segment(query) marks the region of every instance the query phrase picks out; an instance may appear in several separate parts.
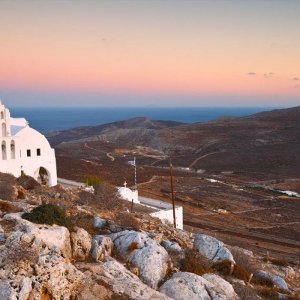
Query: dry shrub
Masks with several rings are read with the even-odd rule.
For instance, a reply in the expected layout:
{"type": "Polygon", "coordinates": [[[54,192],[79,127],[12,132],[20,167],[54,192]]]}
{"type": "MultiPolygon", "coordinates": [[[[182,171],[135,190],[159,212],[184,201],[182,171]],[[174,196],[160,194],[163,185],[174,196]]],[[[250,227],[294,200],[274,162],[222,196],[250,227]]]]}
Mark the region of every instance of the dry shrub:
{"type": "Polygon", "coordinates": [[[288,261],[283,258],[278,259],[276,258],[265,257],[264,256],[263,261],[268,263],[269,262],[275,265],[280,266],[287,267],[289,265],[288,261]]]}
{"type": "Polygon", "coordinates": [[[261,269],[261,266],[254,257],[251,257],[251,256],[244,253],[243,250],[237,249],[238,248],[233,248],[232,247],[231,252],[237,265],[241,266],[243,269],[247,270],[247,272],[251,274],[254,273],[260,269],[261,269]]]}
{"type": "Polygon", "coordinates": [[[60,226],[64,226],[71,229],[71,223],[67,215],[66,214],[65,210],[56,205],[52,204],[43,204],[34,208],[28,213],[23,213],[22,218],[34,223],[39,224],[46,224],[51,225],[55,224],[60,226]]]}
{"type": "Polygon", "coordinates": [[[75,226],[80,227],[86,230],[89,234],[93,235],[98,234],[98,231],[94,228],[93,223],[93,216],[88,214],[82,213],[81,212],[74,215],[70,216],[70,220],[72,225],[75,227],[75,226]]]}
{"type": "Polygon", "coordinates": [[[15,189],[16,182],[15,177],[9,174],[0,173],[0,199],[7,200],[11,201],[16,199],[17,198],[16,187],[15,189]]]}
{"type": "Polygon", "coordinates": [[[14,213],[19,212],[22,210],[20,209],[12,204],[12,203],[7,201],[1,200],[0,201],[0,211],[2,211],[8,213],[14,213]]]}
{"type": "Polygon", "coordinates": [[[261,287],[260,286],[257,290],[258,294],[262,297],[264,298],[262,299],[271,299],[273,300],[278,299],[278,293],[276,289],[274,288],[269,287],[265,286],[261,287]]]}
{"type": "Polygon", "coordinates": [[[16,181],[17,181],[17,184],[21,186],[26,190],[32,190],[38,187],[40,187],[40,185],[35,179],[31,177],[26,175],[21,175],[23,176],[18,177],[16,181]]]}
{"type": "Polygon", "coordinates": [[[235,291],[241,300],[255,300],[259,299],[259,298],[255,290],[249,286],[240,284],[234,284],[233,286],[235,291]]]}
{"type": "Polygon", "coordinates": [[[233,269],[232,271],[232,262],[228,260],[223,260],[225,261],[216,262],[213,266],[214,269],[220,273],[226,276],[227,275],[231,275],[246,282],[249,280],[251,273],[249,272],[241,266],[237,264],[234,264],[233,269]]]}
{"type": "Polygon", "coordinates": [[[211,273],[212,271],[212,263],[205,257],[197,251],[193,249],[187,248],[185,251],[185,257],[183,263],[183,269],[184,271],[193,273],[198,275],[202,275],[206,273],[211,273]]]}
{"type": "Polygon", "coordinates": [[[115,187],[106,183],[101,183],[95,190],[95,195],[87,192],[82,192],[79,194],[80,200],[80,204],[87,205],[101,209],[116,212],[124,210],[123,200],[122,200],[118,197],[117,192],[115,187]]]}
{"type": "Polygon", "coordinates": [[[131,229],[137,231],[141,230],[142,223],[140,219],[136,218],[133,213],[125,212],[119,212],[116,214],[116,218],[115,222],[120,226],[127,229],[131,229]]]}
{"type": "Polygon", "coordinates": [[[77,204],[82,205],[86,205],[88,206],[92,204],[93,202],[94,204],[96,199],[95,195],[89,192],[85,191],[80,191],[78,195],[79,197],[79,201],[78,199],[77,204]]]}

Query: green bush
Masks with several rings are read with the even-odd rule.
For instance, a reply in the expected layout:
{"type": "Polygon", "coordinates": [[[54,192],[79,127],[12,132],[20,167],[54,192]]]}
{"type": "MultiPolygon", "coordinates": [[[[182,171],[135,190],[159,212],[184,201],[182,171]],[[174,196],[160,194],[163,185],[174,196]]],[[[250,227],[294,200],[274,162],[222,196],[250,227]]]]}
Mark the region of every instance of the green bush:
{"type": "Polygon", "coordinates": [[[34,223],[41,224],[46,224],[51,225],[55,224],[60,226],[64,226],[68,228],[70,228],[71,224],[69,219],[66,215],[65,211],[56,205],[52,204],[44,204],[34,208],[31,212],[22,214],[22,218],[34,223]]]}
{"type": "Polygon", "coordinates": [[[86,175],[85,178],[85,182],[87,186],[93,186],[95,188],[99,186],[102,182],[102,181],[98,176],[94,175],[86,175]]]}

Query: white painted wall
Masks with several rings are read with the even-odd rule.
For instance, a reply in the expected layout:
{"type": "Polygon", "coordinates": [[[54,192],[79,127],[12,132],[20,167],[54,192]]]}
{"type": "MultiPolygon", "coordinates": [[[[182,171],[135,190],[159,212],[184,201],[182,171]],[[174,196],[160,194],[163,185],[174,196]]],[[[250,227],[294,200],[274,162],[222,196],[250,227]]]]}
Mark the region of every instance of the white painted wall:
{"type": "MultiPolygon", "coordinates": [[[[151,216],[159,218],[159,219],[168,221],[168,223],[173,224],[173,210],[172,208],[170,209],[162,210],[150,214],[151,216]]],[[[181,229],[183,229],[183,208],[176,205],[175,210],[176,228],[181,229]]]]}
{"type": "Polygon", "coordinates": [[[140,202],[138,198],[138,190],[132,190],[126,187],[119,187],[118,189],[118,193],[123,200],[126,200],[131,202],[133,201],[135,203],[140,204],[140,202]]]}
{"type": "Polygon", "coordinates": [[[0,172],[9,173],[17,177],[21,175],[22,169],[25,174],[31,176],[36,179],[38,179],[40,166],[46,169],[48,176],[48,183],[51,187],[57,184],[57,178],[56,161],[54,149],[51,148],[49,143],[45,137],[37,131],[29,127],[25,119],[15,119],[11,118],[8,110],[0,103],[0,118],[1,128],[2,130],[2,124],[6,124],[6,131],[5,135],[0,129],[0,143],[1,147],[0,156],[0,172]],[[11,127],[17,125],[16,133],[11,133],[11,127]],[[40,156],[37,155],[37,149],[40,149],[40,156]],[[14,151],[12,151],[11,147],[12,143],[14,146],[14,151]],[[27,155],[27,150],[30,150],[30,156],[27,155]],[[4,151],[2,145],[5,145],[5,156],[4,151]]]}

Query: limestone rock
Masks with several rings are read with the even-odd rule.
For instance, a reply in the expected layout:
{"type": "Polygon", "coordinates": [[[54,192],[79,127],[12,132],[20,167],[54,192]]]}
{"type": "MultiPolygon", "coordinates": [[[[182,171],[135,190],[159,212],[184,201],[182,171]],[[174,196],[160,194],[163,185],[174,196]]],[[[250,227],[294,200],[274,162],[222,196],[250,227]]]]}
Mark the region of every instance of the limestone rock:
{"type": "Polygon", "coordinates": [[[289,291],[288,285],[287,284],[283,278],[277,275],[273,275],[267,272],[263,271],[260,271],[255,274],[255,275],[259,277],[267,279],[272,281],[273,284],[280,289],[287,291],[289,291]]]}
{"type": "Polygon", "coordinates": [[[211,300],[211,299],[206,289],[206,287],[211,285],[207,280],[195,274],[186,272],[178,272],[173,275],[172,278],[167,281],[160,287],[159,291],[176,300],[187,300],[185,299],[194,300],[211,300]]]}
{"type": "MultiPolygon", "coordinates": [[[[142,282],[140,280],[137,276],[133,274],[129,271],[121,264],[115,260],[109,257],[105,262],[101,262],[97,264],[81,264],[77,266],[81,271],[85,271],[85,279],[88,274],[94,278],[94,281],[102,282],[111,287],[113,295],[112,299],[122,296],[129,297],[125,299],[148,300],[146,299],[166,300],[171,299],[163,294],[149,287],[142,282]]],[[[87,291],[81,291],[80,295],[81,299],[85,300],[89,300],[94,299],[86,297],[87,291]]],[[[100,289],[99,285],[96,289],[100,289]]]]}
{"type": "Polygon", "coordinates": [[[25,277],[22,281],[21,285],[21,289],[20,291],[18,300],[27,300],[29,295],[32,290],[32,280],[31,278],[25,277]]]}
{"type": "Polygon", "coordinates": [[[164,247],[168,253],[175,253],[173,254],[177,253],[178,254],[182,252],[182,248],[180,246],[177,242],[168,240],[163,240],[161,243],[162,247],[164,247]]]}
{"type": "Polygon", "coordinates": [[[0,280],[0,299],[3,300],[17,300],[16,292],[14,290],[10,285],[8,281],[9,280],[0,280]]]}
{"type": "Polygon", "coordinates": [[[173,275],[172,278],[167,281],[161,286],[160,291],[161,292],[176,300],[183,300],[187,299],[192,300],[233,300],[238,298],[231,284],[226,281],[219,276],[215,275],[206,274],[206,278],[197,275],[192,273],[184,272],[178,272],[173,275]]]}
{"type": "Polygon", "coordinates": [[[233,300],[238,298],[238,297],[230,283],[219,276],[215,274],[205,274],[201,276],[211,283],[214,287],[213,289],[209,289],[210,293],[211,296],[215,299],[220,299],[218,295],[224,295],[222,299],[231,299],[233,300]]]}
{"type": "Polygon", "coordinates": [[[94,228],[98,229],[102,229],[104,227],[108,224],[107,220],[101,218],[97,216],[95,218],[94,216],[93,223],[94,228]]]}
{"type": "Polygon", "coordinates": [[[159,283],[165,276],[167,271],[168,263],[169,256],[165,249],[147,235],[147,234],[134,231],[130,231],[126,230],[115,234],[112,234],[111,237],[115,247],[120,255],[134,266],[138,268],[139,270],[140,277],[144,283],[155,289],[156,289],[159,283]]]}
{"type": "Polygon", "coordinates": [[[194,244],[194,248],[198,251],[203,255],[214,262],[228,260],[234,262],[234,259],[230,251],[224,246],[223,242],[220,241],[215,238],[208,235],[202,234],[197,234],[195,237],[194,244]]]}
{"type": "Polygon", "coordinates": [[[76,227],[74,232],[71,233],[72,250],[73,258],[79,261],[85,261],[88,256],[91,249],[91,237],[87,231],[82,228],[76,227]]]}
{"type": "Polygon", "coordinates": [[[107,256],[110,256],[112,251],[113,245],[113,243],[110,237],[105,236],[101,235],[97,235],[93,237],[92,244],[92,255],[93,259],[97,261],[102,260],[107,256]]]}

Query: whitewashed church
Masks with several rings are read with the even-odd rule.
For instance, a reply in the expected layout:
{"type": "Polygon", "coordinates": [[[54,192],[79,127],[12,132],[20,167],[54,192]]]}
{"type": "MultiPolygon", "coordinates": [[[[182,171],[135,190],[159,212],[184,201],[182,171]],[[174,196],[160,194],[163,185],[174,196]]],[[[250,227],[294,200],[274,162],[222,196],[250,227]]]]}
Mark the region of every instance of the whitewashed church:
{"type": "Polygon", "coordinates": [[[17,177],[23,174],[29,175],[41,183],[46,185],[53,186],[57,184],[57,176],[55,152],[51,147],[45,136],[29,126],[28,122],[23,118],[12,118],[8,109],[0,102],[0,122],[1,126],[0,133],[1,152],[0,163],[0,172],[5,173],[9,173],[17,177]]]}

